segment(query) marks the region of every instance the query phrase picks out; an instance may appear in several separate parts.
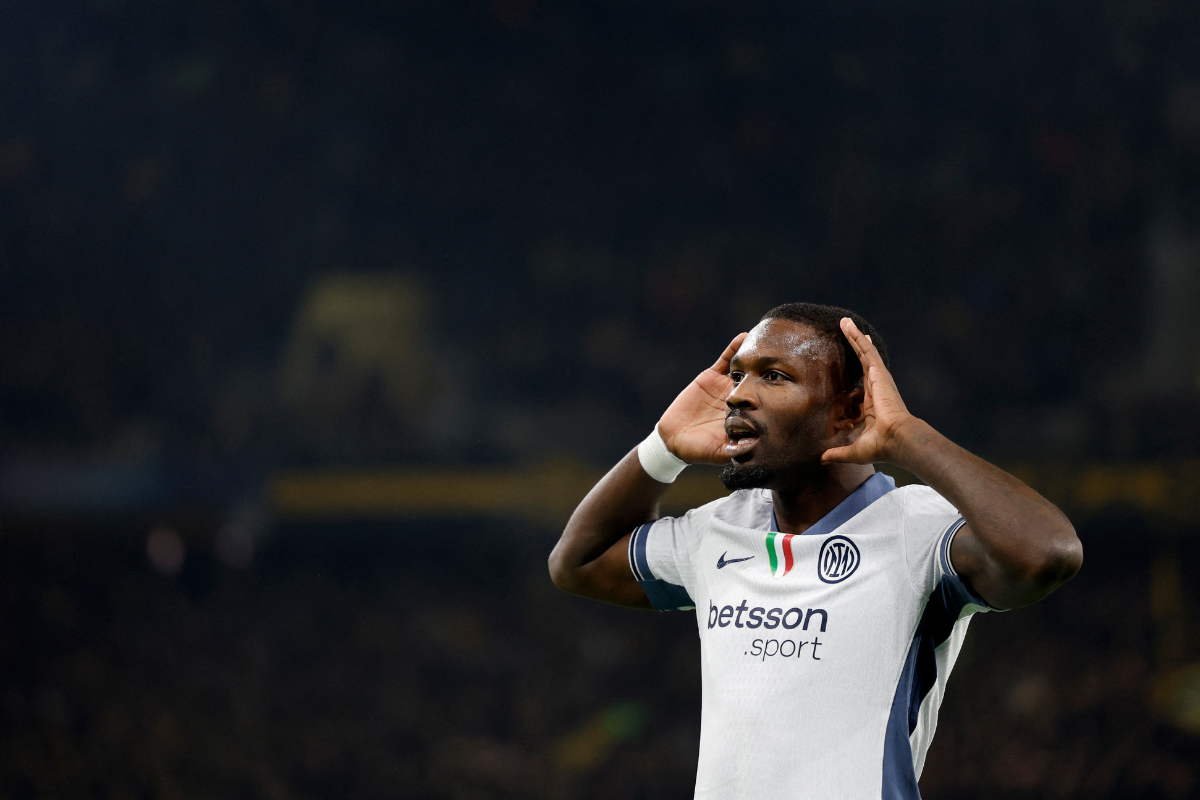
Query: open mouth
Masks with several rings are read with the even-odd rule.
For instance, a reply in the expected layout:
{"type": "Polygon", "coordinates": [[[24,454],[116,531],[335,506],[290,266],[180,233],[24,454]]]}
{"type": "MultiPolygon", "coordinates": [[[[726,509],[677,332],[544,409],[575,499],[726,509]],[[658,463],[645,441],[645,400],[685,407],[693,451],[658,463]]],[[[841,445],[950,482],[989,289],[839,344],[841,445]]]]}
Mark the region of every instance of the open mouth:
{"type": "Polygon", "coordinates": [[[727,442],[725,447],[726,455],[735,461],[748,456],[759,440],[759,432],[742,418],[727,418],[726,425],[727,442]]]}

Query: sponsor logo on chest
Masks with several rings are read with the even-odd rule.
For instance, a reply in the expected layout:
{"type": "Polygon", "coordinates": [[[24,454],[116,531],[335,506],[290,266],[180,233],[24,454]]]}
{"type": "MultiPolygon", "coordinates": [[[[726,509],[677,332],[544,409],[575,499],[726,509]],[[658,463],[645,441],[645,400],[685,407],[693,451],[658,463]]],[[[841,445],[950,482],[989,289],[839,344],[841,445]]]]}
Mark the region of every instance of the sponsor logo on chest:
{"type": "MultiPolygon", "coordinates": [[[[743,655],[759,662],[780,658],[793,660],[802,655],[805,661],[821,661],[826,643],[823,639],[829,628],[829,612],[824,608],[785,604],[777,606],[766,600],[760,607],[753,599],[743,599],[735,605],[718,603],[713,599],[708,599],[708,612],[703,626],[709,636],[722,631],[746,631],[753,638],[749,641],[725,640],[720,647],[732,646],[743,651],[743,655]]],[[[736,566],[740,583],[752,577],[765,567],[776,580],[792,575],[791,580],[801,580],[786,593],[800,590],[814,570],[818,579],[825,584],[839,584],[854,575],[863,560],[858,546],[846,535],[823,536],[819,548],[813,539],[804,540],[798,535],[769,531],[763,533],[762,546],[766,552],[750,553],[724,550],[716,560],[715,566],[719,571],[736,566]]]]}

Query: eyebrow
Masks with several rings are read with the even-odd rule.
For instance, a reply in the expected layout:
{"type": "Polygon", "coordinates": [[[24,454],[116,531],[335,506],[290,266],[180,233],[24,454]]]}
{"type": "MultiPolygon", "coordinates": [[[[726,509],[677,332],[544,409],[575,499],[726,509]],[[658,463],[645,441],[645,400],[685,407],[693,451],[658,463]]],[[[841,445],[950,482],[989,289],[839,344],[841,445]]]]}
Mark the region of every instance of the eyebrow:
{"type": "Polygon", "coordinates": [[[777,356],[764,355],[760,356],[752,356],[742,357],[741,354],[735,354],[730,363],[732,368],[734,363],[743,363],[750,361],[757,366],[765,366],[779,363],[783,360],[777,356]]]}

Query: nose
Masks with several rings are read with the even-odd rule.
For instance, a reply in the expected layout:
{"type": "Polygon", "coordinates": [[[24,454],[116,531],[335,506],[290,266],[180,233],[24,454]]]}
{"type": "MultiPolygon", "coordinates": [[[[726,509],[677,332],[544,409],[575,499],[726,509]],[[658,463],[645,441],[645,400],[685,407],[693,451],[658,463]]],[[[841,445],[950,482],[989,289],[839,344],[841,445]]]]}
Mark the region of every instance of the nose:
{"type": "Polygon", "coordinates": [[[727,408],[731,410],[736,409],[756,409],[759,405],[757,398],[751,388],[751,380],[749,376],[742,378],[742,381],[735,385],[726,400],[727,408]]]}

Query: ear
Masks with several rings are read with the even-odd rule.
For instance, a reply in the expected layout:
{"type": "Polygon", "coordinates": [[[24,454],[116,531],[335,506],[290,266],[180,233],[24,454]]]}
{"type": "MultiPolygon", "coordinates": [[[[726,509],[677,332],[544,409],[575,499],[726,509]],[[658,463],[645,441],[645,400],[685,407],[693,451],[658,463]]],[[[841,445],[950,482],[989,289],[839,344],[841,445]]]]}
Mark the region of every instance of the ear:
{"type": "Polygon", "coordinates": [[[865,390],[860,388],[839,395],[834,402],[832,412],[834,430],[840,433],[852,431],[862,426],[866,422],[865,405],[865,390]]]}

